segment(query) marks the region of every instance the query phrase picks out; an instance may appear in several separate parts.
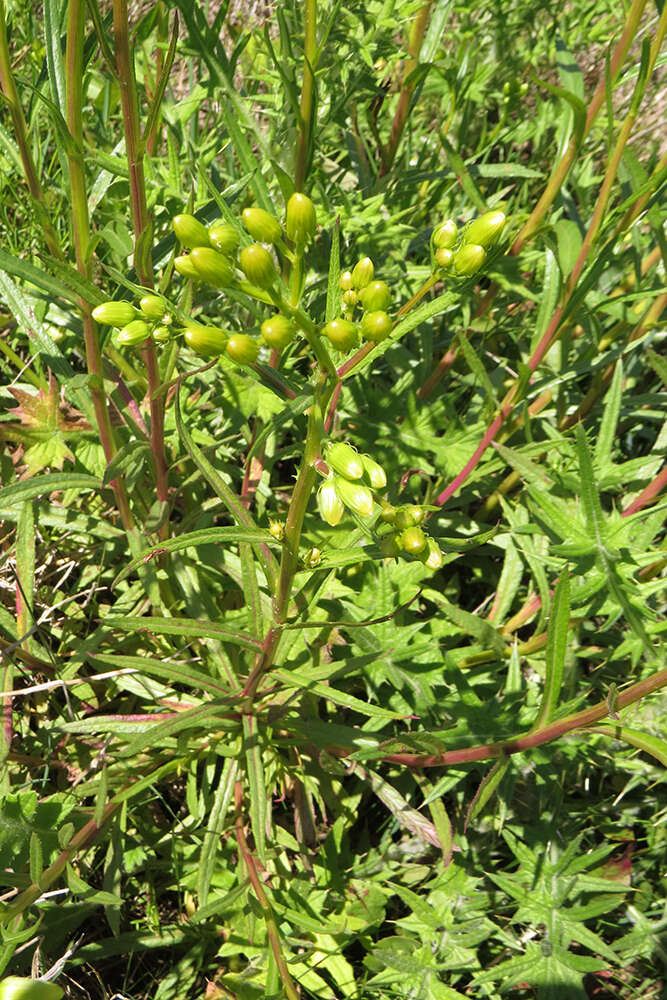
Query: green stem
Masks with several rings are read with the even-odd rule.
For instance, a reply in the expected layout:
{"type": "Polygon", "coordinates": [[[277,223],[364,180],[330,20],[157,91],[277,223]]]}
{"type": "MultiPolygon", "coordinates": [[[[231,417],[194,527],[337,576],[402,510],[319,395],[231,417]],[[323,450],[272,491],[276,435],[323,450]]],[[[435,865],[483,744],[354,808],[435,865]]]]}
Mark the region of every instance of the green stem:
{"type": "MultiPolygon", "coordinates": [[[[132,210],[134,229],[134,265],[140,283],[147,288],[153,288],[153,274],[150,255],[151,227],[147,208],[138,105],[133,63],[130,52],[128,12],[126,0],[113,0],[113,23],[117,72],[120,88],[125,133],[126,153],[129,169],[132,210]]],[[[157,499],[164,504],[168,504],[168,475],[164,444],[164,398],[160,390],[160,382],[155,347],[150,344],[142,350],[148,382],[148,393],[151,421],[151,446],[155,474],[157,499]]],[[[160,538],[166,538],[169,533],[169,520],[167,515],[159,530],[160,538]]]]}
{"type": "Polygon", "coordinates": [[[309,166],[309,151],[311,140],[311,126],[313,114],[314,76],[318,57],[316,39],[317,11],[317,0],[305,0],[304,20],[305,24],[304,55],[304,71],[300,105],[299,137],[295,173],[295,191],[299,192],[303,190],[309,166]]]}
{"type": "Polygon", "coordinates": [[[11,66],[6,27],[6,14],[4,0],[0,0],[0,85],[7,102],[28,188],[34,201],[44,238],[50,252],[60,260],[65,259],[57,233],[49,218],[46,200],[30,150],[26,121],[15,84],[11,66]]]}
{"type": "MultiPolygon", "coordinates": [[[[72,221],[77,269],[84,278],[92,281],[91,256],[91,235],[82,148],[83,132],[82,118],[83,96],[83,47],[86,9],[85,0],[69,0],[66,51],[66,118],[72,141],[68,146],[68,159],[72,212],[72,221]]],[[[91,377],[90,388],[100,441],[108,464],[117,452],[110,420],[103,380],[102,364],[96,325],[92,317],[89,303],[81,298],[79,303],[83,316],[83,329],[87,369],[91,377]]],[[[121,478],[112,483],[116,501],[123,525],[129,533],[134,527],[126,487],[121,478]]]]}

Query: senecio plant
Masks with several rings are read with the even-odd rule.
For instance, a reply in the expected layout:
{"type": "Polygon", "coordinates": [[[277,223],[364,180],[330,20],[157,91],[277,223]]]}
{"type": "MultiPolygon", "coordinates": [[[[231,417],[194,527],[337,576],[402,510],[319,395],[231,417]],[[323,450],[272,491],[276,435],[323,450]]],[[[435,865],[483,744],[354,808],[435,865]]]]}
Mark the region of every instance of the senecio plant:
{"type": "MultiPolygon", "coordinates": [[[[351,443],[328,437],[341,377],[351,371],[368,350],[401,333],[395,322],[413,308],[436,281],[451,276],[455,283],[477,274],[484,265],[488,250],[498,242],[507,220],[501,209],[482,214],[461,231],[450,218],[435,227],[430,240],[432,275],[403,310],[396,308],[388,283],[376,278],[374,262],[366,255],[349,270],[340,271],[334,254],[332,260],[326,318],[311,316],[303,301],[307,285],[306,253],[318,230],[316,208],[309,196],[297,191],[287,201],[284,227],[274,215],[259,207],[247,207],[235,221],[217,221],[207,227],[191,214],[177,214],[171,222],[182,252],[175,257],[172,268],[183,278],[224,292],[233,290],[267,307],[267,316],[254,332],[234,333],[198,316],[196,322],[164,296],[151,293],[139,296],[135,305],[125,300],[106,301],[93,309],[93,319],[118,329],[114,337],[117,348],[140,348],[150,341],[161,347],[177,337],[200,358],[208,360],[225,355],[238,365],[251,367],[263,378],[262,357],[276,370],[286,350],[310,354],[315,373],[315,387],[301,469],[285,526],[272,519],[270,533],[285,545],[275,605],[277,625],[285,620],[298,555],[303,517],[318,474],[324,477],[316,495],[320,514],[330,527],[338,525],[347,509],[371,537],[375,536],[384,557],[417,558],[432,571],[443,567],[443,555],[436,541],[427,534],[428,507],[416,505],[393,506],[383,494],[388,484],[384,468],[368,454],[359,454],[351,443]],[[331,352],[349,359],[336,367],[331,352]]],[[[302,560],[312,567],[321,561],[321,550],[311,548],[302,560]]],[[[268,662],[253,676],[253,692],[268,662]]]]}

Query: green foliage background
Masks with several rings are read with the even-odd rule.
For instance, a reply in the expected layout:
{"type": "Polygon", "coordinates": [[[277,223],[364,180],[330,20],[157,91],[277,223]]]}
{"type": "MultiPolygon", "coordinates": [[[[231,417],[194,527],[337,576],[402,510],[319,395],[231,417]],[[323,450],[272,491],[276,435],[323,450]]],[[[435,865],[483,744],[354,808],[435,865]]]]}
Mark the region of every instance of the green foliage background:
{"type": "Polygon", "coordinates": [[[46,0],[42,7],[4,0],[8,53],[0,112],[0,291],[2,592],[0,642],[4,722],[0,782],[1,974],[53,971],[68,997],[407,998],[658,999],[667,979],[664,774],[665,486],[665,257],[664,10],[640,2],[546,5],[530,0],[279,3],[273,8],[164,2],[129,10],[149,225],[139,233],[111,24],[124,4],[82,6],[81,140],[72,132],[71,2],[46,0]],[[206,224],[256,203],[281,218],[296,181],[315,201],[319,222],[301,302],[316,325],[331,317],[338,270],[369,254],[406,317],[395,333],[344,377],[330,434],[383,463],[391,503],[424,505],[446,564],[434,574],[418,561],[382,558],[376,527],[349,515],[335,528],[322,522],[312,496],[305,517],[286,621],[277,621],[272,568],[282,553],[269,525],[289,516],[317,389],[317,369],[302,338],[281,356],[278,381],[267,368],[203,362],[177,337],[159,350],[153,374],[140,352],[119,352],[108,326],[97,329],[104,367],[95,374],[83,342],[91,307],[109,298],[133,299],[149,273],[178,312],[238,332],[256,331],[268,307],[241,293],[183,281],[174,271],[173,215],[190,211],[206,224]],[[451,216],[460,226],[498,206],[509,216],[505,232],[481,276],[436,284],[413,309],[406,305],[431,275],[431,229],[451,216]],[[91,240],[85,261],[75,255],[77,163],[82,169],[91,240]],[[255,698],[246,688],[273,628],[280,641],[255,698]],[[155,428],[163,404],[167,493],[161,494],[155,428]],[[94,395],[103,390],[115,453],[106,452],[94,395]],[[26,185],[26,154],[33,164],[42,195],[26,185]],[[24,138],[8,85],[12,76],[24,118],[24,138]],[[302,98],[309,64],[315,69],[312,101],[302,98]],[[124,516],[117,483],[124,483],[131,523],[124,516]]]}

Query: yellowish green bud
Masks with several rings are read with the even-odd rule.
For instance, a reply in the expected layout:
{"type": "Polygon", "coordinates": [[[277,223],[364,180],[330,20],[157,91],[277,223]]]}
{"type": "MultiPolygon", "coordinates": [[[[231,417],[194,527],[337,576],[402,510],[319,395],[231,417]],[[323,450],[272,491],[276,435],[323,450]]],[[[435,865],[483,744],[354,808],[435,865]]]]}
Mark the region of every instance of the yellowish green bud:
{"type": "Polygon", "coordinates": [[[153,341],[157,343],[165,342],[169,340],[171,335],[171,330],[169,326],[161,325],[153,329],[151,336],[153,341]]]}
{"type": "Polygon", "coordinates": [[[138,314],[136,309],[128,302],[124,301],[109,301],[99,305],[92,310],[92,316],[95,321],[99,323],[118,327],[122,327],[126,325],[136,318],[138,314]]]}
{"type": "Polygon", "coordinates": [[[361,320],[361,334],[363,338],[376,343],[383,341],[389,336],[392,328],[392,321],[386,312],[382,311],[366,312],[361,320]]]}
{"type": "Polygon", "coordinates": [[[234,270],[228,259],[212,247],[194,247],[189,257],[199,278],[218,288],[228,287],[234,281],[234,270]]]}
{"type": "Polygon", "coordinates": [[[386,502],[381,505],[380,519],[385,523],[390,524],[394,524],[396,516],[396,509],[390,502],[386,502]]]}
{"type": "Polygon", "coordinates": [[[410,506],[402,506],[395,510],[393,522],[397,528],[403,530],[419,524],[423,519],[423,514],[421,508],[410,506]]]}
{"type": "Polygon", "coordinates": [[[199,275],[193,263],[189,254],[177,256],[174,260],[174,267],[176,271],[184,277],[199,280],[199,275]]]}
{"type": "Polygon", "coordinates": [[[445,248],[441,248],[435,251],[434,257],[436,264],[440,269],[445,270],[450,267],[454,258],[454,252],[445,248]]]}
{"type": "Polygon", "coordinates": [[[164,302],[159,296],[153,295],[148,295],[141,298],[139,305],[142,313],[151,319],[157,320],[161,320],[167,312],[164,302]]]}
{"type": "Polygon", "coordinates": [[[503,229],[506,221],[506,217],[503,211],[496,210],[485,213],[471,222],[465,231],[464,236],[465,244],[477,245],[485,248],[493,244],[503,229]]]}
{"type": "Polygon", "coordinates": [[[335,476],[334,479],[335,488],[340,499],[345,506],[359,516],[364,517],[372,516],[374,504],[373,497],[371,490],[360,482],[351,482],[347,479],[340,476],[335,476]]]}
{"type": "Polygon", "coordinates": [[[373,489],[379,490],[385,488],[387,484],[387,480],[385,472],[382,466],[372,458],[365,454],[361,454],[361,459],[363,467],[365,479],[373,489]]]}
{"type": "Polygon", "coordinates": [[[486,258],[486,252],[483,247],[470,243],[465,243],[459,250],[454,257],[453,266],[457,273],[463,275],[472,275],[478,272],[483,265],[486,258]]]}
{"type": "Polygon", "coordinates": [[[256,243],[242,249],[240,256],[240,265],[250,283],[267,290],[274,284],[278,276],[272,256],[263,246],[256,243]]]}
{"type": "Polygon", "coordinates": [[[381,539],[380,546],[383,555],[387,558],[393,557],[395,558],[402,554],[402,549],[398,541],[396,533],[392,532],[386,535],[381,539]]]}
{"type": "Polygon", "coordinates": [[[342,518],[344,513],[344,506],[338,496],[333,479],[325,481],[318,492],[318,506],[321,516],[329,525],[334,526],[338,524],[342,518]]]}
{"type": "Polygon", "coordinates": [[[218,357],[225,351],[229,335],[220,328],[189,322],[185,328],[184,339],[187,345],[193,349],[197,354],[203,357],[218,357]]]}
{"type": "Polygon", "coordinates": [[[116,339],[119,346],[127,347],[136,346],[143,343],[150,335],[150,328],[148,324],[142,320],[134,320],[125,326],[118,334],[116,339]]]}
{"type": "Polygon", "coordinates": [[[339,286],[342,291],[348,291],[353,289],[353,280],[351,271],[348,270],[341,273],[339,277],[339,286]]]}
{"type": "Polygon", "coordinates": [[[3,979],[0,983],[0,1000],[60,1000],[64,995],[63,989],[54,983],[38,979],[10,976],[3,979]]]}
{"type": "Polygon", "coordinates": [[[434,229],[431,238],[431,242],[434,250],[441,249],[449,249],[454,245],[457,235],[457,227],[453,220],[448,219],[434,229]]]}
{"type": "Polygon", "coordinates": [[[352,287],[359,291],[364,288],[373,280],[374,274],[374,266],[372,261],[369,257],[365,257],[358,261],[352,271],[352,287]]]}
{"type": "Polygon", "coordinates": [[[399,538],[399,543],[404,552],[409,555],[419,555],[427,546],[427,538],[421,527],[413,526],[403,530],[399,538]]]}
{"type": "Polygon", "coordinates": [[[419,555],[419,559],[430,569],[435,571],[441,568],[444,564],[444,556],[438,545],[432,538],[428,538],[426,547],[419,555]]]}
{"type": "Polygon", "coordinates": [[[242,213],[242,220],[245,227],[254,240],[264,243],[274,243],[280,240],[282,236],[282,229],[277,219],[267,211],[257,207],[252,208],[246,208],[242,213]]]}
{"type": "Polygon", "coordinates": [[[302,193],[296,192],[289,199],[286,210],[286,233],[289,239],[298,244],[304,244],[312,239],[316,230],[316,214],[314,204],[308,196],[302,193]]]}
{"type": "Polygon", "coordinates": [[[345,353],[357,345],[358,341],[358,333],[356,325],[350,321],[342,318],[336,318],[325,325],[322,331],[323,335],[327,337],[334,347],[341,352],[345,353]]]}
{"type": "Polygon", "coordinates": [[[176,215],[172,220],[172,225],[177,238],[182,245],[189,249],[197,247],[206,247],[210,245],[208,231],[204,225],[192,215],[186,214],[176,215]]]}
{"type": "Polygon", "coordinates": [[[307,567],[314,568],[318,566],[322,558],[322,551],[317,547],[312,547],[304,554],[304,562],[307,567]]]}
{"type": "Polygon", "coordinates": [[[359,298],[364,309],[370,312],[382,310],[386,310],[391,301],[391,293],[388,285],[384,281],[378,280],[370,283],[360,291],[359,298]]]}
{"type": "Polygon", "coordinates": [[[294,325],[287,317],[280,313],[278,313],[262,322],[260,330],[262,337],[267,345],[273,348],[284,348],[294,339],[296,332],[294,325]]]}
{"type": "Polygon", "coordinates": [[[227,342],[226,349],[228,356],[238,363],[245,365],[250,365],[257,361],[259,353],[259,345],[255,339],[245,334],[232,334],[227,342]]]}
{"type": "Polygon", "coordinates": [[[269,532],[276,541],[283,541],[285,534],[285,527],[283,522],[272,519],[269,522],[269,532]]]}
{"type": "Polygon", "coordinates": [[[212,245],[217,251],[226,255],[234,254],[240,243],[240,235],[233,225],[226,223],[217,223],[208,229],[209,240],[212,245]]]}
{"type": "Polygon", "coordinates": [[[365,472],[361,457],[355,448],[344,442],[337,442],[330,445],[326,452],[325,458],[328,465],[338,474],[348,480],[360,480],[365,472]]]}
{"type": "Polygon", "coordinates": [[[353,288],[343,292],[342,299],[344,308],[349,311],[353,310],[358,301],[358,294],[353,288]]]}

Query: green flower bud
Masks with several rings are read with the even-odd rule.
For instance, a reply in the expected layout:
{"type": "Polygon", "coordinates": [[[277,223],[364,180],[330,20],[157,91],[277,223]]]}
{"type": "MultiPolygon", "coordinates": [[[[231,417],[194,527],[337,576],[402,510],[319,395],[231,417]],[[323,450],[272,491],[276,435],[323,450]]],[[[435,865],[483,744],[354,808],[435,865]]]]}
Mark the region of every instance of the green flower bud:
{"type": "Polygon", "coordinates": [[[388,307],[391,301],[391,293],[388,285],[383,281],[378,280],[372,282],[362,289],[359,296],[362,305],[365,310],[370,312],[384,310],[388,307]]]}
{"type": "Polygon", "coordinates": [[[319,511],[322,517],[329,525],[334,526],[338,524],[342,518],[344,513],[344,506],[338,496],[333,480],[327,480],[320,488],[317,499],[319,511]]]}
{"type": "Polygon", "coordinates": [[[506,216],[502,211],[496,210],[486,213],[471,222],[465,231],[464,236],[465,244],[477,245],[483,248],[490,246],[497,238],[501,232],[506,222],[506,216]]]}
{"type": "Polygon", "coordinates": [[[444,556],[438,545],[432,538],[428,538],[426,548],[420,553],[418,557],[428,568],[435,571],[441,568],[444,564],[444,556]]]}
{"type": "Polygon", "coordinates": [[[304,555],[304,564],[310,568],[316,568],[319,564],[321,562],[322,556],[321,550],[317,547],[311,547],[304,555]]]}
{"type": "Polygon", "coordinates": [[[434,229],[431,236],[431,244],[434,249],[449,249],[454,245],[457,235],[457,227],[453,220],[448,219],[434,229]]]}
{"type": "Polygon", "coordinates": [[[351,271],[348,270],[341,273],[339,277],[339,286],[342,291],[348,291],[353,289],[353,280],[351,271]]]}
{"type": "Polygon", "coordinates": [[[374,266],[372,261],[369,257],[365,257],[358,261],[352,271],[352,287],[358,290],[365,288],[373,279],[374,275],[374,266]]]}
{"type": "Polygon", "coordinates": [[[176,271],[184,277],[199,280],[199,275],[193,263],[189,254],[177,256],[174,260],[174,267],[176,271]]]}
{"type": "Polygon", "coordinates": [[[386,488],[387,480],[385,472],[382,466],[369,456],[362,453],[361,458],[365,478],[372,488],[377,490],[386,488]]]}
{"type": "Polygon", "coordinates": [[[64,995],[63,989],[56,984],[37,979],[10,976],[0,981],[0,1000],[60,1000],[64,995]]]}
{"type": "Polygon", "coordinates": [[[240,364],[247,365],[253,364],[257,360],[259,352],[259,346],[255,339],[245,334],[233,334],[229,339],[226,346],[226,351],[229,357],[240,364]]]}
{"type": "Polygon", "coordinates": [[[327,464],[338,474],[348,480],[360,480],[364,473],[362,458],[354,448],[345,442],[336,442],[328,447],[325,457],[327,464]]]}
{"type": "Polygon", "coordinates": [[[348,320],[341,318],[337,318],[326,324],[322,331],[323,335],[327,337],[335,348],[340,351],[345,353],[357,345],[358,341],[358,334],[356,325],[348,320]]]}
{"type": "Polygon", "coordinates": [[[450,266],[454,258],[454,252],[445,248],[441,248],[435,251],[434,259],[437,265],[440,269],[445,270],[450,266]]]}
{"type": "Polygon", "coordinates": [[[413,526],[403,530],[399,538],[399,543],[404,552],[409,555],[419,555],[427,546],[427,538],[423,530],[417,526],[413,526]]]}
{"type": "Polygon", "coordinates": [[[304,194],[297,192],[292,195],[287,203],[286,214],[286,233],[289,239],[298,244],[304,244],[312,239],[316,230],[316,216],[314,204],[310,198],[304,194]]]}
{"type": "Polygon", "coordinates": [[[283,541],[285,534],[285,527],[283,522],[272,519],[269,522],[269,532],[276,541],[283,541]]]}
{"type": "Polygon", "coordinates": [[[92,317],[96,322],[117,327],[122,327],[126,325],[136,318],[138,314],[136,309],[127,301],[109,301],[99,305],[92,310],[92,317]]]}
{"type": "Polygon", "coordinates": [[[255,207],[256,208],[246,208],[242,213],[242,220],[245,227],[254,240],[265,243],[274,243],[280,240],[282,236],[282,229],[277,219],[272,215],[263,209],[255,207]]]}
{"type": "Polygon", "coordinates": [[[234,254],[240,243],[240,235],[233,225],[225,223],[215,223],[208,231],[209,238],[210,242],[215,249],[221,253],[228,255],[234,254]]]}
{"type": "Polygon", "coordinates": [[[365,313],[361,321],[361,334],[363,338],[376,343],[383,341],[389,336],[392,328],[392,321],[385,311],[375,311],[365,313]]]}
{"type": "Polygon", "coordinates": [[[383,556],[387,558],[398,557],[402,552],[396,533],[392,532],[381,538],[380,546],[383,556]]]}
{"type": "Polygon", "coordinates": [[[242,250],[240,256],[240,265],[248,280],[260,288],[268,289],[274,284],[278,276],[273,259],[268,251],[262,246],[258,244],[252,244],[242,250]]]}
{"type": "Polygon", "coordinates": [[[339,476],[335,476],[333,481],[338,495],[343,504],[349,509],[359,516],[364,517],[372,516],[373,511],[373,498],[371,490],[362,484],[357,482],[352,482],[339,476]]]}
{"type": "Polygon", "coordinates": [[[148,324],[142,320],[134,320],[125,326],[118,334],[116,339],[119,346],[128,347],[135,346],[144,342],[150,335],[150,328],[148,324]]]}
{"type": "Polygon", "coordinates": [[[394,524],[396,516],[396,508],[391,504],[386,502],[381,505],[380,520],[388,524],[394,524]]]}
{"type": "Polygon", "coordinates": [[[159,296],[153,295],[148,295],[141,298],[139,305],[142,313],[149,318],[156,320],[161,320],[167,312],[164,302],[159,296]]]}
{"type": "Polygon", "coordinates": [[[165,342],[169,340],[171,336],[171,330],[169,326],[161,325],[153,329],[151,336],[153,341],[159,343],[165,342]]]}
{"type": "Polygon", "coordinates": [[[224,330],[216,327],[189,322],[185,328],[184,339],[187,345],[199,355],[206,358],[216,357],[225,352],[229,336],[224,330]]]}
{"type": "Polygon", "coordinates": [[[218,288],[228,287],[234,281],[234,270],[228,259],[217,251],[209,247],[196,247],[191,251],[190,258],[199,278],[218,288]]]}
{"type": "Polygon", "coordinates": [[[353,310],[358,301],[358,294],[354,289],[350,289],[342,293],[342,301],[346,310],[353,310]]]}
{"type": "Polygon", "coordinates": [[[209,236],[206,227],[193,216],[188,214],[176,215],[172,220],[172,225],[177,238],[181,244],[189,249],[197,247],[209,247],[209,236]]]}
{"type": "Polygon", "coordinates": [[[454,257],[453,266],[458,274],[467,275],[472,275],[478,272],[483,265],[486,258],[486,252],[483,247],[470,243],[465,243],[459,250],[454,257]]]}
{"type": "Polygon", "coordinates": [[[397,528],[403,530],[419,524],[423,519],[423,515],[421,508],[409,506],[402,506],[395,510],[393,522],[397,528]]]}
{"type": "Polygon", "coordinates": [[[262,322],[260,330],[262,337],[267,345],[273,348],[283,348],[289,344],[294,338],[296,333],[295,327],[291,321],[281,313],[278,313],[262,322]]]}

